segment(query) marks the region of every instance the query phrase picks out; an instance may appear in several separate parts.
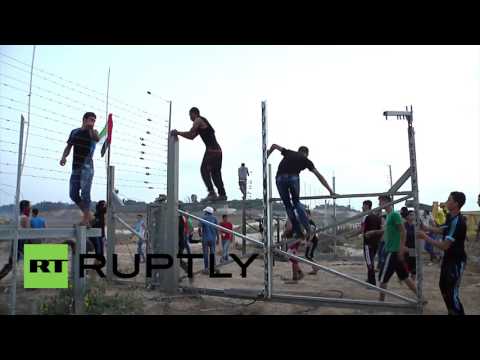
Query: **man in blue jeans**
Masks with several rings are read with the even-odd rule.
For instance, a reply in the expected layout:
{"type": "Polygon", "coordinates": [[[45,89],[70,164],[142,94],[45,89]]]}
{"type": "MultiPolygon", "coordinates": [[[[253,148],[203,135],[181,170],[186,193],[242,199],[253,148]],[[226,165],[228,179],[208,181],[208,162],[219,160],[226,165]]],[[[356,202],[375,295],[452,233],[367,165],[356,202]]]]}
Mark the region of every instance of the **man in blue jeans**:
{"type": "Polygon", "coordinates": [[[72,173],[70,179],[70,187],[69,191],[71,200],[79,207],[83,214],[81,225],[88,226],[92,219],[90,211],[90,206],[91,202],[90,195],[94,171],[93,156],[96,144],[99,140],[99,134],[94,128],[96,116],[93,112],[86,112],[83,117],[82,127],[72,130],[69,137],[60,162],[60,166],[65,166],[69,154],[73,146],[72,173]]]}
{"type": "MultiPolygon", "coordinates": [[[[216,243],[219,243],[219,232],[216,227],[206,223],[201,222],[201,228],[202,245],[204,261],[204,268],[203,273],[208,275],[209,271],[209,264],[210,254],[213,254],[213,265],[215,268],[215,249],[216,243]]],[[[207,207],[203,210],[205,215],[201,218],[211,223],[218,224],[217,220],[213,214],[214,211],[212,207],[207,207]]]]}
{"type": "Polygon", "coordinates": [[[311,234],[309,220],[306,214],[303,205],[299,202],[300,186],[299,173],[303,170],[307,168],[314,173],[321,183],[329,192],[331,196],[336,196],[325,179],[317,170],[312,162],[308,158],[309,149],[302,145],[298,150],[298,152],[286,149],[274,143],[267,153],[267,158],[275,150],[281,151],[283,158],[278,167],[276,178],[276,183],[278,191],[286,210],[288,217],[292,224],[294,233],[296,238],[303,238],[300,222],[306,230],[307,242],[313,234],[311,234]],[[298,216],[299,222],[294,212],[295,210],[298,216]]]}

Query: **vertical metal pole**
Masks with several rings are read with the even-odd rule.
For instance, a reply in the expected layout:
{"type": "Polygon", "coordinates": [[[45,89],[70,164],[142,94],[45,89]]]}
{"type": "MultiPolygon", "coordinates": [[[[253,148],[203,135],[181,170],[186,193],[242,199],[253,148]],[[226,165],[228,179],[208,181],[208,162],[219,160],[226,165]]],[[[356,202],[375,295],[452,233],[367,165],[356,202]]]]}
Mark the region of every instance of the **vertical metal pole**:
{"type": "MultiPolygon", "coordinates": [[[[335,259],[337,255],[337,241],[336,237],[337,233],[337,229],[336,225],[333,229],[334,241],[334,255],[335,259]]],[[[336,201],[337,200],[333,199],[333,217],[335,224],[336,222],[336,201]]],[[[334,193],[335,191],[335,176],[333,175],[332,183],[333,189],[334,193]]]]}
{"type": "Polygon", "coordinates": [[[169,114],[168,131],[168,136],[170,136],[171,127],[171,123],[172,107],[172,102],[170,99],[169,104],[169,114]]]}
{"type": "Polygon", "coordinates": [[[177,136],[171,136],[169,132],[167,170],[167,184],[166,233],[166,238],[163,247],[167,254],[171,255],[173,259],[173,266],[168,269],[163,270],[165,277],[164,290],[170,294],[176,293],[178,289],[178,267],[179,263],[177,258],[179,237],[178,208],[178,190],[179,168],[179,142],[177,136]]]}
{"type": "MultiPolygon", "coordinates": [[[[107,82],[106,104],[106,121],[108,125],[108,116],[109,98],[109,93],[110,75],[110,69],[109,67],[107,82]]],[[[108,146],[107,155],[107,170],[110,165],[111,153],[111,146],[112,145],[108,146]]],[[[107,187],[108,189],[108,185],[107,183],[107,187]]]]}
{"type": "Polygon", "coordinates": [[[410,115],[408,118],[408,130],[409,148],[411,175],[411,185],[414,198],[415,224],[415,230],[414,234],[415,240],[416,258],[417,276],[416,274],[417,286],[417,297],[419,301],[417,309],[419,314],[423,313],[423,306],[420,300],[423,300],[423,264],[421,256],[422,254],[421,243],[417,236],[417,232],[419,229],[418,221],[419,217],[419,195],[417,167],[416,158],[415,135],[413,124],[413,110],[411,106],[410,111],[410,115]]]}
{"type": "Polygon", "coordinates": [[[270,213],[269,198],[267,160],[267,143],[268,139],[267,134],[267,116],[266,101],[262,101],[261,105],[262,111],[262,148],[263,192],[263,207],[264,211],[263,218],[264,259],[264,297],[269,299],[271,296],[270,278],[271,272],[269,272],[270,256],[269,251],[270,225],[270,213]]]}
{"type": "MultiPolygon", "coordinates": [[[[392,174],[391,165],[389,165],[389,170],[390,184],[390,188],[392,188],[393,184],[392,174]]],[[[392,194],[392,201],[394,201],[394,197],[392,194]]],[[[392,209],[394,209],[394,206],[396,205],[392,205],[392,209]]]]}
{"type": "Polygon", "coordinates": [[[268,269],[267,290],[268,288],[267,294],[267,298],[271,299],[273,287],[273,258],[272,249],[273,241],[272,226],[273,222],[272,217],[272,203],[270,200],[272,197],[272,185],[271,164],[268,164],[268,197],[267,201],[268,207],[268,223],[265,225],[268,227],[267,232],[268,236],[266,246],[267,244],[267,263],[268,269]]]}
{"type": "MultiPolygon", "coordinates": [[[[246,196],[243,196],[242,203],[242,234],[245,235],[246,235],[246,221],[247,223],[246,216],[246,196]]],[[[241,248],[242,256],[245,256],[246,254],[246,241],[243,237],[242,239],[242,244],[241,248]]]]}
{"type": "Polygon", "coordinates": [[[74,303],[74,310],[75,314],[79,315],[84,313],[84,301],[86,282],[86,276],[80,278],[79,268],[80,258],[80,254],[86,254],[86,226],[75,226],[76,232],[75,252],[73,256],[74,259],[72,273],[73,271],[73,281],[74,303]]]}
{"type": "Polygon", "coordinates": [[[16,226],[15,236],[13,242],[12,261],[12,278],[12,282],[10,296],[10,314],[15,316],[16,312],[16,296],[17,274],[17,262],[18,252],[19,232],[18,230],[20,225],[19,222],[19,201],[21,185],[21,172],[23,143],[24,129],[25,120],[22,114],[21,116],[19,142],[18,158],[17,163],[17,179],[15,200],[15,204],[14,223],[16,226]]]}
{"type": "Polygon", "coordinates": [[[113,256],[115,249],[116,238],[115,233],[115,214],[113,196],[115,180],[114,178],[115,172],[115,167],[110,165],[107,169],[107,280],[113,280],[113,256]]]}

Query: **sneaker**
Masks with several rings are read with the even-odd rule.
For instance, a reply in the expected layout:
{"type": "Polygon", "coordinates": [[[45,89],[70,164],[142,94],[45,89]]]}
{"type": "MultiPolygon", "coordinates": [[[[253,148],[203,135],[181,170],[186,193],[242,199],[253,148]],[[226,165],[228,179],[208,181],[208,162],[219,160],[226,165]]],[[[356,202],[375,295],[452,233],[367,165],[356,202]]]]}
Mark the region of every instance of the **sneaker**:
{"type": "Polygon", "coordinates": [[[207,269],[203,269],[202,272],[202,274],[209,274],[209,270],[207,269]]]}
{"type": "Polygon", "coordinates": [[[206,198],[202,199],[201,202],[209,202],[217,200],[218,197],[216,193],[214,192],[212,192],[208,194],[206,198]]]}
{"type": "Polygon", "coordinates": [[[216,200],[219,201],[227,201],[227,196],[225,195],[221,195],[219,196],[218,196],[216,200]]]}
{"type": "Polygon", "coordinates": [[[318,270],[313,270],[309,272],[308,271],[308,275],[316,275],[318,272],[318,270]]]}
{"type": "Polygon", "coordinates": [[[304,273],[302,271],[298,271],[298,280],[302,280],[304,277],[304,273]]]}

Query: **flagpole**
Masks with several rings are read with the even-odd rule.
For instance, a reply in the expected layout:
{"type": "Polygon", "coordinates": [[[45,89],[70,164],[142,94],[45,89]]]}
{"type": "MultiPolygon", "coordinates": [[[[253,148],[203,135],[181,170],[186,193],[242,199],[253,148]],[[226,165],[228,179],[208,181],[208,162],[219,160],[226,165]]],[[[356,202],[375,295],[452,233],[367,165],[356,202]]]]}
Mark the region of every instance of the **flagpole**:
{"type": "MultiPolygon", "coordinates": [[[[110,76],[110,68],[109,66],[108,75],[107,85],[106,102],[106,115],[105,120],[106,118],[106,122],[108,125],[108,106],[109,94],[110,76]]],[[[107,170],[110,165],[110,146],[108,146],[107,163],[107,170]]],[[[108,126],[107,124],[107,128],[108,130],[108,126]]],[[[107,182],[108,184],[108,181],[107,182]]]]}

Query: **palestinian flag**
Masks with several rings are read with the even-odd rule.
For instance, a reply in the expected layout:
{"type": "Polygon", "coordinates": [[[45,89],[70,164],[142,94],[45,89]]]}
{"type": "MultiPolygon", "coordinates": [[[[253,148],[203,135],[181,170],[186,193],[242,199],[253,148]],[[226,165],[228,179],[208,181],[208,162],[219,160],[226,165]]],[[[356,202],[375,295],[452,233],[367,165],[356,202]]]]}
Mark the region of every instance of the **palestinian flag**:
{"type": "Polygon", "coordinates": [[[99,135],[100,139],[98,143],[102,145],[101,151],[101,155],[103,158],[111,143],[112,135],[113,123],[112,116],[111,112],[108,116],[108,120],[103,129],[100,133],[99,135]]]}

